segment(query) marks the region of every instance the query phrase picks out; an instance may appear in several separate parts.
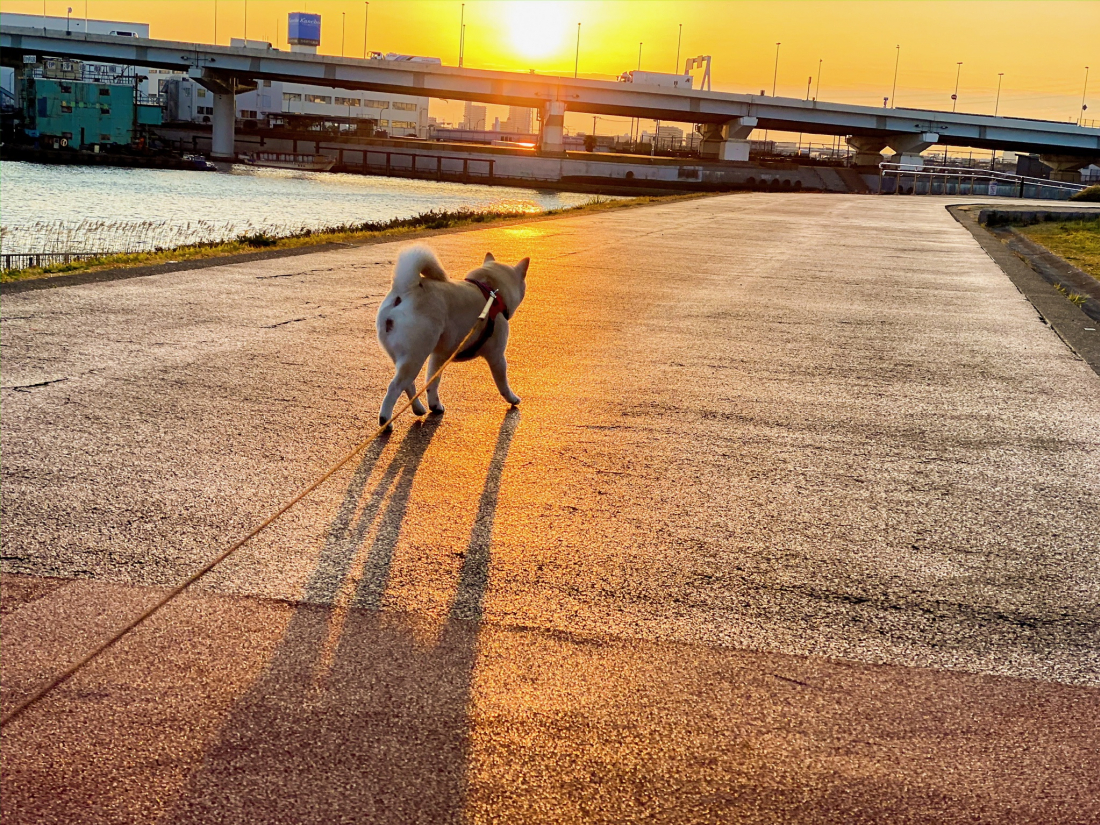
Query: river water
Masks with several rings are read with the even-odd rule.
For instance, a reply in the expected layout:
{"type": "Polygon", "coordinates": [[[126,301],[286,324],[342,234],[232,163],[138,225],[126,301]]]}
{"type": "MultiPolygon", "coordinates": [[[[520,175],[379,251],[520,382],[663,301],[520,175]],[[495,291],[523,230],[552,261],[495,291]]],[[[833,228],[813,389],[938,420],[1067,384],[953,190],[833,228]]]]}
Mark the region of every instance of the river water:
{"type": "Polygon", "coordinates": [[[104,252],[133,251],[230,238],[260,230],[273,234],[414,216],[431,210],[486,209],[535,213],[589,202],[590,195],[539,190],[344,174],[300,172],[234,165],[227,171],[214,173],[166,170],[52,166],[2,160],[0,164],[0,217],[3,252],[104,252]]]}

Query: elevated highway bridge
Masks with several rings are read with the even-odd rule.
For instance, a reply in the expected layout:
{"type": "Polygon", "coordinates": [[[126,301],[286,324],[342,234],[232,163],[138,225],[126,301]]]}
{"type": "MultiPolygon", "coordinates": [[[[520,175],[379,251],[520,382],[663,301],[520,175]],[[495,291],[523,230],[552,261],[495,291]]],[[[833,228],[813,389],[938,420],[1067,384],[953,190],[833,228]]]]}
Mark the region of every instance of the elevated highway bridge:
{"type": "Polygon", "coordinates": [[[1059,122],[920,109],[890,109],[787,98],[682,89],[524,73],[489,71],[418,63],[340,57],[270,49],[219,46],[154,39],[62,32],[44,28],[5,26],[0,29],[0,61],[18,71],[24,66],[24,55],[47,56],[175,70],[187,73],[213,92],[213,156],[232,157],[235,119],[234,95],[267,80],[536,108],[542,110],[541,152],[561,152],[565,111],[699,124],[703,133],[702,154],[720,160],[748,160],[748,137],[754,128],[844,137],[856,151],[856,164],[878,164],[882,149],[893,149],[895,162],[920,166],[920,152],[934,145],[1036,153],[1062,177],[1100,159],[1100,129],[1059,122]]]}

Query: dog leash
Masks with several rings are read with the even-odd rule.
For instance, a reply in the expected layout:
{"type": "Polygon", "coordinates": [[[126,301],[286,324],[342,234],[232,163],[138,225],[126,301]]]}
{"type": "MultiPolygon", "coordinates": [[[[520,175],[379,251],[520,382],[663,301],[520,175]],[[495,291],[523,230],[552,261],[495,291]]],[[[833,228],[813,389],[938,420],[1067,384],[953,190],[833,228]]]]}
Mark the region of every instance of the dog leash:
{"type": "Polygon", "coordinates": [[[368,437],[360,442],[322,475],[245,535],[232,544],[124,627],[64,671],[49,680],[0,719],[0,728],[5,727],[75,675],[79,671],[171,602],[227,558],[264,530],[327,480],[370,443],[388,430],[395,419],[413,406],[464,347],[479,324],[487,319],[497,294],[495,290],[490,293],[483,309],[469,331],[454,351],[426,382],[423,388],[368,437]]]}

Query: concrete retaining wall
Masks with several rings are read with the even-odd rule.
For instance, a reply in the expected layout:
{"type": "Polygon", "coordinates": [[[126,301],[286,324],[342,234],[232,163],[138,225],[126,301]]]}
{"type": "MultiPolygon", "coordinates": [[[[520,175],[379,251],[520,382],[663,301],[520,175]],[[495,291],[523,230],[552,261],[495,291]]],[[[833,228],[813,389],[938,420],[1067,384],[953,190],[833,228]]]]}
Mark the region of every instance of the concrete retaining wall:
{"type": "MultiPolygon", "coordinates": [[[[793,191],[867,192],[862,176],[855,176],[848,170],[825,167],[800,167],[793,164],[717,163],[684,159],[570,152],[557,156],[539,155],[532,149],[389,139],[349,142],[310,138],[297,140],[256,133],[238,132],[236,136],[237,154],[259,151],[318,153],[334,157],[343,171],[387,174],[387,153],[389,173],[430,179],[438,174],[450,180],[465,173],[471,182],[488,182],[490,161],[494,182],[515,185],[551,185],[562,189],[573,183],[584,190],[600,185],[619,185],[636,190],[648,184],[660,189],[704,190],[742,188],[793,191]],[[417,168],[413,175],[413,157],[417,168]]],[[[187,127],[166,126],[158,130],[165,138],[201,152],[210,150],[210,132],[187,127]]]]}

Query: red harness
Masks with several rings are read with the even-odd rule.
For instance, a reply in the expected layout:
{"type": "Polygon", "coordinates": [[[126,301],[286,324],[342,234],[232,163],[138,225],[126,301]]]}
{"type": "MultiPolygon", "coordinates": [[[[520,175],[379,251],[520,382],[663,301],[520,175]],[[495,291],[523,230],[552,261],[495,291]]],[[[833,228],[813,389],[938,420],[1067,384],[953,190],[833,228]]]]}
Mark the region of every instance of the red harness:
{"type": "Polygon", "coordinates": [[[495,318],[502,313],[508,317],[504,303],[499,294],[493,294],[493,290],[486,284],[474,279],[468,278],[464,280],[477,286],[487,301],[492,295],[492,304],[484,327],[481,333],[475,341],[455,356],[454,361],[468,361],[477,356],[480,349],[492,335],[495,329],[495,318]]]}

